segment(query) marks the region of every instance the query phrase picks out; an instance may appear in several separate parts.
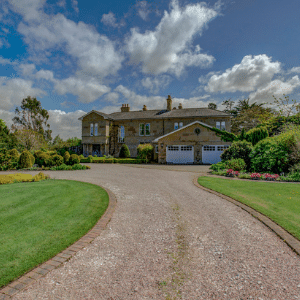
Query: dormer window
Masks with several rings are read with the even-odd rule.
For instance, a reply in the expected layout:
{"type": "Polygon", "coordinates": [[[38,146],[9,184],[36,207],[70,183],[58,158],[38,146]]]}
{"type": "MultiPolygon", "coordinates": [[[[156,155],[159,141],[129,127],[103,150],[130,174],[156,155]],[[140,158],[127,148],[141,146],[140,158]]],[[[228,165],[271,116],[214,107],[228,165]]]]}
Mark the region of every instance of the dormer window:
{"type": "Polygon", "coordinates": [[[216,123],[216,128],[221,130],[225,130],[226,129],[225,125],[225,121],[220,121],[222,122],[219,121],[217,122],[216,123]]]}
{"type": "Polygon", "coordinates": [[[174,130],[177,130],[179,127],[178,122],[175,122],[174,125],[174,130]]]}
{"type": "Polygon", "coordinates": [[[179,128],[182,128],[183,126],[183,122],[179,122],[179,128]]]}

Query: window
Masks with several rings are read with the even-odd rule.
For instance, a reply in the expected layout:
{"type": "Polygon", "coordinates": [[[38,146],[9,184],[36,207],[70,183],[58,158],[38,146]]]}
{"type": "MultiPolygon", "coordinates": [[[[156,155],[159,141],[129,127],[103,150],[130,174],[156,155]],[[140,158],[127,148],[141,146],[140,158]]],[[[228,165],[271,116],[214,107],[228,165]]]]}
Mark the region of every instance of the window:
{"type": "Polygon", "coordinates": [[[213,146],[205,145],[204,147],[203,145],[203,150],[206,151],[215,151],[215,146],[213,146]]]}
{"type": "Polygon", "coordinates": [[[118,142],[120,143],[124,143],[125,135],[125,130],[124,126],[120,126],[118,130],[119,130],[118,135],[118,142]]]}
{"type": "Polygon", "coordinates": [[[225,121],[220,121],[222,122],[217,121],[219,122],[216,122],[216,128],[221,130],[225,130],[225,121]]]}
{"type": "Polygon", "coordinates": [[[217,151],[223,151],[228,148],[230,147],[226,145],[222,146],[217,146],[217,151]]]}
{"type": "Polygon", "coordinates": [[[192,146],[181,146],[181,151],[192,151],[192,146]]]}
{"type": "Polygon", "coordinates": [[[145,124],[145,135],[148,136],[150,135],[150,123],[146,123],[148,124],[145,124]]]}
{"type": "Polygon", "coordinates": [[[97,136],[98,136],[98,124],[97,123],[93,126],[95,126],[94,129],[94,135],[97,136]]]}
{"type": "Polygon", "coordinates": [[[158,153],[158,145],[156,145],[155,148],[155,153],[158,153]]]}
{"type": "Polygon", "coordinates": [[[182,128],[183,126],[183,122],[180,122],[179,124],[179,128],[182,128]]]}
{"type": "Polygon", "coordinates": [[[178,128],[178,123],[176,123],[178,122],[174,123],[174,130],[177,130],[178,128]]]}
{"type": "Polygon", "coordinates": [[[168,146],[168,150],[171,151],[179,151],[179,146],[168,146]]]}
{"type": "Polygon", "coordinates": [[[142,122],[139,126],[139,135],[142,136],[150,136],[150,123],[142,124],[142,122]]]}
{"type": "Polygon", "coordinates": [[[142,136],[144,135],[144,124],[140,124],[139,127],[139,135],[142,136]]]}
{"type": "Polygon", "coordinates": [[[94,134],[94,128],[92,122],[90,125],[90,136],[93,136],[94,134]]]}

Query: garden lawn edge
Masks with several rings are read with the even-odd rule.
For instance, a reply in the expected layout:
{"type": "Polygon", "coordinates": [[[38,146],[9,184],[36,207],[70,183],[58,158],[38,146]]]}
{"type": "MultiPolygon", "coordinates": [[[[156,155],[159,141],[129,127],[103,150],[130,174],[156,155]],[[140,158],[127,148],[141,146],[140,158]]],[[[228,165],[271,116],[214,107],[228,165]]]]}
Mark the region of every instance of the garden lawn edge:
{"type": "Polygon", "coordinates": [[[0,300],[12,299],[10,298],[20,291],[26,289],[29,285],[33,283],[40,278],[43,277],[52,270],[57,268],[67,261],[72,257],[76,255],[76,253],[85,247],[92,242],[95,238],[99,236],[106,227],[111,219],[116,207],[117,203],[117,199],[115,195],[108,189],[98,184],[96,185],[100,187],[106,191],[109,197],[109,201],[108,206],[105,212],[91,230],[86,234],[70,246],[53,257],[32,270],[31,270],[19,278],[13,281],[4,287],[0,289],[0,300]]]}
{"type": "Polygon", "coordinates": [[[266,216],[247,205],[240,202],[228,196],[210,189],[200,185],[198,182],[198,178],[202,176],[195,176],[193,181],[194,185],[206,191],[216,195],[232,203],[246,211],[261,222],[268,227],[280,237],[293,251],[299,255],[300,255],[300,241],[283,228],[266,216]]]}

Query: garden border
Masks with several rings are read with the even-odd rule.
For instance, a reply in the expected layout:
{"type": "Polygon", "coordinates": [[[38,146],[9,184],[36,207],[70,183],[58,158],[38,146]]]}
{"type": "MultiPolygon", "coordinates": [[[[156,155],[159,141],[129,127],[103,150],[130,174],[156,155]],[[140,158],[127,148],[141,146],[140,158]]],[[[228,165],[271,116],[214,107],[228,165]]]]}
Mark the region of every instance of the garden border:
{"type": "Polygon", "coordinates": [[[207,188],[203,186],[201,186],[198,182],[198,178],[202,176],[197,175],[199,176],[195,176],[193,181],[194,185],[208,192],[216,195],[232,203],[246,211],[265,225],[278,235],[293,251],[299,255],[300,255],[300,241],[293,236],[288,232],[280,226],[266,216],[252,208],[230,197],[223,194],[207,188]]]}
{"type": "Polygon", "coordinates": [[[43,277],[52,270],[57,268],[61,266],[78,252],[92,242],[95,238],[99,236],[106,227],[111,219],[116,207],[117,203],[117,199],[115,195],[108,189],[100,185],[96,185],[104,189],[108,193],[109,199],[109,204],[105,212],[101,217],[93,228],[89,230],[87,234],[86,234],[70,246],[53,257],[32,270],[13,281],[4,287],[0,289],[0,300],[12,299],[11,297],[20,291],[27,288],[31,284],[40,278],[43,277]]]}

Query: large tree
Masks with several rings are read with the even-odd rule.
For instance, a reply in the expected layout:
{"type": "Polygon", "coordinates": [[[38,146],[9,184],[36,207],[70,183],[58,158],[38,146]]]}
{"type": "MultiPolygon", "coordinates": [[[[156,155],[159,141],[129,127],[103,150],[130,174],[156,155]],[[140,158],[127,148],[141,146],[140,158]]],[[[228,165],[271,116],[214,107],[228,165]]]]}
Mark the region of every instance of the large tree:
{"type": "Polygon", "coordinates": [[[221,104],[226,106],[225,112],[231,113],[233,117],[231,121],[231,131],[236,134],[240,134],[244,128],[246,132],[260,124],[266,122],[267,120],[275,115],[275,111],[271,108],[267,108],[263,106],[266,103],[261,103],[259,104],[255,102],[251,104],[249,99],[242,99],[244,100],[239,100],[236,106],[234,106],[234,102],[230,100],[225,101],[221,104]]]}
{"type": "Polygon", "coordinates": [[[17,107],[15,110],[16,115],[13,119],[14,125],[11,127],[14,129],[25,129],[33,131],[38,133],[42,135],[46,141],[50,141],[52,139],[51,135],[52,131],[50,130],[50,126],[48,123],[49,115],[47,110],[42,108],[40,101],[33,97],[28,96],[27,98],[23,99],[20,108],[17,107]]]}
{"type": "Polygon", "coordinates": [[[15,147],[16,145],[16,141],[15,137],[9,130],[5,123],[1,118],[0,121],[0,149],[2,148],[11,149],[15,147]]]}

